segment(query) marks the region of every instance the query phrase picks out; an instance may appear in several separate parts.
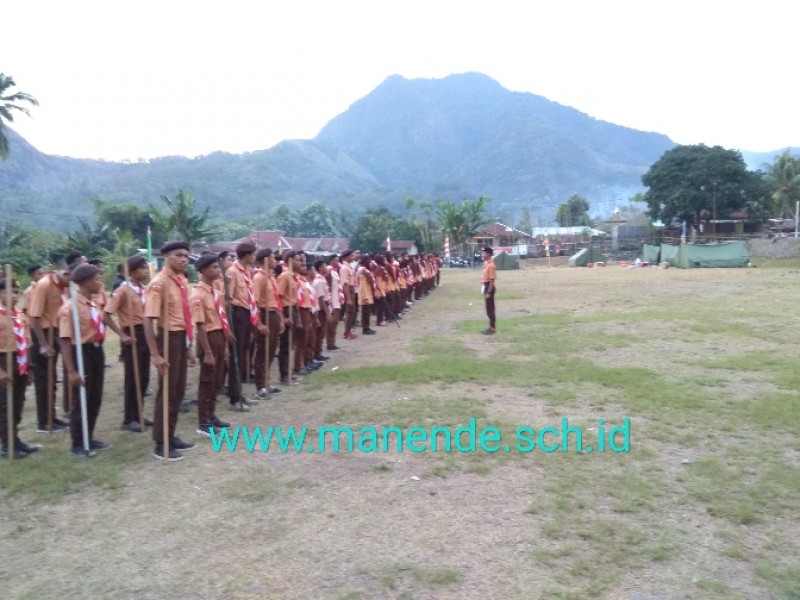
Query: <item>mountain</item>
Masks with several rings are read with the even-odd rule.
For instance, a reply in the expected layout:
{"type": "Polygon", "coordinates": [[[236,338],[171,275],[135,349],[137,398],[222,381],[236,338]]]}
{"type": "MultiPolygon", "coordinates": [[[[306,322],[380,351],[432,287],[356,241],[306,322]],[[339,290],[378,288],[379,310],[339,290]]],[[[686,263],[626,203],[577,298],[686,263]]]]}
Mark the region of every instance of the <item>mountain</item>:
{"type": "Polygon", "coordinates": [[[436,80],[408,80],[394,75],[327,124],[313,140],[287,140],[265,150],[236,155],[220,152],[198,158],[164,157],[144,163],[126,164],[52,156],[40,153],[10,129],[11,157],[0,164],[0,204],[3,214],[61,230],[74,228],[77,216],[91,216],[90,196],[143,205],[156,202],[161,194],[172,196],[179,188],[192,192],[201,208],[208,206],[222,220],[235,220],[262,213],[283,202],[299,208],[315,200],[326,200],[333,208],[386,205],[398,210],[405,198],[459,200],[489,195],[491,215],[517,216],[524,206],[549,223],[557,205],[576,192],[588,198],[594,214],[612,212],[614,205],[641,190],[640,176],[674,143],[662,134],[642,132],[602,121],[534,94],[511,92],[483,74],[467,73],[436,80]]]}
{"type": "Polygon", "coordinates": [[[794,147],[787,147],[782,149],[769,152],[755,152],[741,151],[742,156],[749,170],[754,171],[768,171],[771,165],[775,162],[776,158],[784,152],[789,151],[794,157],[800,157],[800,148],[794,147]]]}

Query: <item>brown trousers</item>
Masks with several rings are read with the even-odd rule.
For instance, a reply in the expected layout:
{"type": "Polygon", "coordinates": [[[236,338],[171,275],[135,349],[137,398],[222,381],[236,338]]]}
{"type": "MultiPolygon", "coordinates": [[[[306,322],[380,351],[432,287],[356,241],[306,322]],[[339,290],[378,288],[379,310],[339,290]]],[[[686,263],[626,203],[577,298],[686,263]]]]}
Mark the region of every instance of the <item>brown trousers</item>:
{"type": "MultiPolygon", "coordinates": [[[[313,359],[315,350],[318,330],[318,318],[308,309],[308,326],[306,330],[306,339],[304,357],[304,364],[310,363],[313,359]]],[[[318,316],[319,312],[316,313],[318,316]]]]}
{"type": "Polygon", "coordinates": [[[308,334],[310,327],[310,309],[295,307],[295,328],[293,334],[293,345],[294,361],[293,370],[296,372],[302,368],[305,358],[305,351],[308,334]],[[299,323],[303,327],[297,327],[299,323]]]}
{"type": "Polygon", "coordinates": [[[210,423],[214,416],[217,403],[217,394],[224,383],[225,373],[225,356],[226,344],[225,335],[221,329],[207,333],[207,337],[212,355],[215,361],[215,366],[207,366],[204,361],[205,353],[202,347],[198,343],[198,359],[200,367],[200,372],[198,390],[198,416],[200,425],[210,423]]]}
{"type": "Polygon", "coordinates": [[[341,309],[339,308],[334,308],[327,322],[327,328],[325,334],[327,347],[330,348],[335,345],[338,325],[339,322],[341,309]]]}
{"type": "Polygon", "coordinates": [[[372,306],[371,304],[362,304],[361,307],[361,313],[362,311],[361,319],[362,331],[367,331],[370,327],[370,318],[372,306]]]}
{"type": "MultiPolygon", "coordinates": [[[[100,409],[102,401],[105,371],[105,357],[102,345],[85,344],[80,347],[83,355],[84,373],[88,426],[89,441],[94,439],[93,433],[100,409]]],[[[70,428],[73,447],[83,447],[83,438],[80,393],[80,387],[75,385],[72,389],[72,396],[73,400],[70,411],[70,428]]],[[[73,357],[74,363],[77,368],[77,348],[73,347],[73,357]]]]}
{"type": "MultiPolygon", "coordinates": [[[[0,441],[2,445],[8,448],[9,438],[12,446],[17,436],[18,428],[21,418],[25,397],[27,382],[27,377],[19,375],[16,363],[16,353],[12,353],[13,375],[13,395],[12,402],[13,418],[11,435],[9,435],[8,424],[8,387],[0,387],[0,441]]],[[[7,353],[0,353],[0,367],[6,370],[7,353]]]]}
{"type": "MultiPolygon", "coordinates": [[[[268,316],[269,336],[264,336],[256,330],[255,336],[256,346],[254,359],[255,363],[255,383],[257,389],[265,388],[267,383],[267,355],[270,368],[272,365],[278,345],[280,336],[279,332],[280,328],[281,317],[276,310],[270,310],[268,316]]],[[[261,309],[261,317],[262,323],[265,315],[265,310],[261,309]]]]}
{"type": "Polygon", "coordinates": [[[487,316],[489,320],[489,325],[491,328],[495,328],[496,322],[495,299],[494,301],[495,296],[496,288],[493,288],[489,294],[489,298],[485,298],[485,305],[487,316]]]}
{"type": "MultiPolygon", "coordinates": [[[[49,421],[48,390],[48,365],[51,365],[53,375],[51,383],[53,399],[53,413],[55,418],[55,413],[56,367],[57,355],[50,359],[41,354],[38,338],[34,336],[29,356],[31,363],[32,373],[35,389],[37,412],[37,421],[39,425],[47,425],[49,421]]],[[[44,337],[48,341],[51,330],[53,337],[53,348],[57,353],[60,347],[57,329],[44,328],[44,337]]]]}
{"type": "MultiPolygon", "coordinates": [[[[163,377],[159,376],[159,380],[155,403],[153,434],[153,439],[156,444],[162,444],[164,436],[163,427],[163,420],[164,400],[166,395],[166,400],[169,422],[169,439],[174,437],[178,418],[179,408],[186,391],[189,350],[186,343],[186,331],[174,331],[168,333],[169,357],[169,388],[165,390],[163,377]]],[[[159,349],[163,349],[163,329],[158,329],[157,342],[159,349]]]]}
{"type": "MultiPolygon", "coordinates": [[[[124,369],[124,407],[123,424],[140,421],[138,400],[136,392],[136,383],[133,359],[133,345],[127,346],[123,345],[121,350],[124,369]]],[[[136,325],[133,333],[130,327],[125,328],[126,334],[136,339],[136,350],[138,362],[139,380],[140,389],[143,396],[149,384],[150,374],[150,355],[144,333],[143,325],[136,325]]]]}

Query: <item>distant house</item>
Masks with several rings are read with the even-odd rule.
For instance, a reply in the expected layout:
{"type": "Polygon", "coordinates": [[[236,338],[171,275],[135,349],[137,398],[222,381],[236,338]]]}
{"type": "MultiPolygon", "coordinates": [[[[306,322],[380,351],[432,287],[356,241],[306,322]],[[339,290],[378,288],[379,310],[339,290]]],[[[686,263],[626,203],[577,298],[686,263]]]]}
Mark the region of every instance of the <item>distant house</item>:
{"type": "MultiPolygon", "coordinates": [[[[415,255],[419,254],[418,248],[413,240],[391,240],[391,251],[395,254],[402,254],[404,251],[410,255],[415,255]]],[[[387,243],[385,240],[382,244],[383,250],[387,250],[387,243]]]]}
{"type": "Polygon", "coordinates": [[[488,245],[495,249],[496,254],[502,251],[512,255],[526,255],[529,253],[528,246],[534,241],[530,234],[510,227],[510,226],[497,222],[483,226],[477,231],[473,237],[468,240],[469,244],[473,245],[476,250],[488,245]]]}

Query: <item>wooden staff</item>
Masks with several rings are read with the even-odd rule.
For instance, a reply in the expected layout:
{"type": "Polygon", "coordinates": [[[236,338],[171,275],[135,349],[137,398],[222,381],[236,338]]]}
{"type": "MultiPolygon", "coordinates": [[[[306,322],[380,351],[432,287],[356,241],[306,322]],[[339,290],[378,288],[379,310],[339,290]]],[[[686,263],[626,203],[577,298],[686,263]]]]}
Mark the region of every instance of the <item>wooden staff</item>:
{"type": "Polygon", "coordinates": [[[7,411],[7,454],[10,461],[14,459],[15,450],[14,423],[14,351],[16,348],[16,341],[14,333],[13,308],[12,296],[13,278],[12,268],[10,264],[5,264],[6,290],[6,300],[5,298],[6,311],[11,324],[9,331],[9,339],[10,341],[9,350],[6,355],[6,362],[5,369],[9,379],[6,385],[7,411]]]}
{"type": "Polygon", "coordinates": [[[164,464],[168,463],[170,450],[169,421],[170,398],[169,355],[169,310],[170,306],[169,291],[169,277],[165,274],[162,287],[162,355],[166,363],[166,369],[162,378],[162,404],[163,450],[164,464]]]}
{"type": "MultiPolygon", "coordinates": [[[[73,341],[77,362],[77,367],[80,380],[80,386],[79,391],[82,427],[83,445],[85,451],[88,455],[90,451],[90,444],[88,426],[88,421],[87,400],[85,382],[85,373],[82,346],[79,312],[77,297],[77,285],[71,281],[69,286],[73,327],[73,341]]],[[[70,388],[71,383],[67,382],[70,388]]]]}
{"type": "MultiPolygon", "coordinates": [[[[289,373],[288,380],[288,384],[291,385],[293,381],[294,374],[293,367],[294,363],[293,358],[294,353],[293,344],[293,331],[296,324],[293,312],[293,305],[288,306],[289,318],[292,324],[289,328],[288,341],[288,369],[289,373]]],[[[289,282],[289,290],[291,292],[294,281],[292,264],[293,258],[286,262],[289,282]]],[[[293,295],[290,292],[290,297],[296,303],[296,288],[293,295]]]]}
{"type": "MultiPolygon", "coordinates": [[[[140,426],[143,432],[145,428],[144,422],[143,407],[143,396],[141,387],[140,374],[137,339],[136,335],[135,326],[133,323],[133,313],[131,305],[131,298],[130,293],[126,293],[126,304],[131,321],[130,329],[131,335],[131,342],[132,362],[135,384],[135,390],[139,416],[140,426]]],[[[123,262],[124,277],[128,286],[131,286],[130,276],[127,258],[123,262]]]]}

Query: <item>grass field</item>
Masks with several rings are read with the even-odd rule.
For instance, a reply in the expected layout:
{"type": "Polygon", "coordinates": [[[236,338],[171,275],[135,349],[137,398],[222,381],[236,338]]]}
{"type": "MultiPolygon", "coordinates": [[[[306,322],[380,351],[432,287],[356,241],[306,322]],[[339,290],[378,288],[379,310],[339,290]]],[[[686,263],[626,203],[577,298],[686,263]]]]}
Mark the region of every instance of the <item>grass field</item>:
{"type": "Polygon", "coordinates": [[[36,456],[0,466],[0,576],[4,598],[230,599],[638,599],[800,599],[800,324],[797,317],[800,271],[793,261],[754,262],[761,268],[720,270],[539,268],[499,273],[498,335],[487,338],[477,270],[445,270],[441,289],[416,304],[409,317],[369,338],[346,342],[323,370],[244,415],[219,409],[220,416],[241,425],[307,426],[313,434],[324,426],[458,427],[475,418],[479,427],[494,426],[507,441],[519,426],[559,425],[563,416],[588,435],[630,419],[630,452],[310,453],[214,452],[209,441],[194,434],[196,412],[180,416],[179,435],[199,443],[182,462],[165,465],[152,460],[150,436],[121,432],[121,371],[113,344],[107,349],[107,390],[96,436],[115,447],[88,461],[68,456],[66,436],[35,434],[33,391],[29,390],[21,438],[45,445],[36,456]]]}

